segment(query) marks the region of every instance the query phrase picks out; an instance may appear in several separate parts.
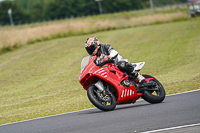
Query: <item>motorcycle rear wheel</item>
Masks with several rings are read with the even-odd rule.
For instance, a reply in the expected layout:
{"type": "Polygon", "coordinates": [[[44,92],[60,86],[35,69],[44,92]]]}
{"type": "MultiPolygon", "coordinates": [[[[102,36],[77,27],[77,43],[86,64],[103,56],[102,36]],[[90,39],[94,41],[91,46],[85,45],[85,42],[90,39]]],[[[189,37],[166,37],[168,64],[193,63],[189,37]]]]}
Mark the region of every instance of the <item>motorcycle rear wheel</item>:
{"type": "Polygon", "coordinates": [[[156,86],[155,87],[157,88],[152,88],[148,90],[149,89],[146,89],[144,90],[142,98],[146,101],[153,104],[157,103],[161,103],[165,98],[165,90],[161,83],[155,78],[149,75],[142,75],[146,78],[153,78],[153,79],[149,81],[151,82],[155,82],[156,86]],[[151,89],[155,89],[156,90],[151,90],[151,89]]]}
{"type": "Polygon", "coordinates": [[[106,111],[110,111],[115,109],[116,105],[116,101],[114,95],[108,90],[106,90],[106,95],[103,95],[102,92],[101,92],[97,89],[95,85],[90,85],[87,89],[87,95],[91,103],[96,107],[101,110],[106,111]]]}

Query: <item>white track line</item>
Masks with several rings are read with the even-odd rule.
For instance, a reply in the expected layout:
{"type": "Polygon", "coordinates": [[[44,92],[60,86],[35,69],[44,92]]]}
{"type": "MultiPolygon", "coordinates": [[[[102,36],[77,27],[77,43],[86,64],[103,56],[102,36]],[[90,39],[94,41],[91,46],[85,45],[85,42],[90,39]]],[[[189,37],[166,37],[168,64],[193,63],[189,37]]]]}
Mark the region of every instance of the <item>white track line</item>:
{"type": "Polygon", "coordinates": [[[192,127],[196,126],[200,126],[200,123],[197,124],[187,125],[174,127],[162,129],[155,130],[151,131],[143,132],[141,133],[153,133],[158,132],[171,130],[183,128],[192,127]]]}
{"type": "Polygon", "coordinates": [[[51,118],[52,117],[64,115],[73,113],[85,111],[94,109],[96,108],[90,108],[88,109],[77,111],[65,113],[54,115],[47,116],[45,117],[41,117],[33,119],[26,120],[17,122],[10,123],[6,124],[0,125],[0,127],[9,125],[16,124],[20,123],[27,122],[31,121],[36,120],[47,118],[51,118]]]}
{"type": "Polygon", "coordinates": [[[168,96],[172,96],[176,95],[185,94],[193,92],[200,91],[200,89],[196,89],[198,90],[194,90],[185,92],[175,94],[167,95],[168,96]]]}
{"type": "MultiPolygon", "coordinates": [[[[88,109],[77,111],[65,113],[54,115],[43,117],[33,119],[27,120],[16,122],[6,124],[0,125],[0,127],[14,124],[26,122],[36,120],[47,118],[58,116],[69,114],[74,113],[80,112],[88,110],[94,109],[96,108],[91,108],[89,109],[88,109]]],[[[194,90],[181,93],[174,94],[168,95],[166,96],[171,96],[183,94],[189,93],[193,92],[200,91],[200,89],[196,89],[198,90],[194,90]]],[[[144,100],[140,100],[138,101],[142,101],[144,100]]]]}

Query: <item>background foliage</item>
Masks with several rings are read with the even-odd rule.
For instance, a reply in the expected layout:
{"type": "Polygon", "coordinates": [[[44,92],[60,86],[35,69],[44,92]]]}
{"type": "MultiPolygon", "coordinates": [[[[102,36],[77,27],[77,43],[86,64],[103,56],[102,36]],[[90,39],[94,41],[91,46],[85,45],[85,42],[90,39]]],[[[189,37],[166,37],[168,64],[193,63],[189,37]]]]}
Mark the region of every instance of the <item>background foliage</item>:
{"type": "MultiPolygon", "coordinates": [[[[99,14],[99,12],[98,3],[93,0],[16,0],[12,1],[6,1],[0,2],[0,25],[4,25],[9,24],[8,9],[12,8],[13,14],[13,19],[16,25],[17,24],[23,24],[29,22],[38,22],[46,20],[51,20],[75,17],[79,16],[83,16],[99,14]]],[[[110,13],[122,11],[136,10],[140,9],[149,8],[150,6],[149,0],[114,0],[116,1],[110,0],[102,0],[101,2],[103,10],[103,13],[110,13]]],[[[163,6],[167,5],[183,3],[187,2],[187,0],[154,0],[154,6],[163,6]]]]}

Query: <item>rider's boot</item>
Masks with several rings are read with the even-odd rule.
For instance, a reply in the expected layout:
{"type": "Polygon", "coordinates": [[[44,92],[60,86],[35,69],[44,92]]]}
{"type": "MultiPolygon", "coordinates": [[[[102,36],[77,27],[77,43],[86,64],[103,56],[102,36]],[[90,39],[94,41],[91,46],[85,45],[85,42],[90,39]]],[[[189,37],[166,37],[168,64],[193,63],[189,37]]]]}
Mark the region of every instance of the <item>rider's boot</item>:
{"type": "Polygon", "coordinates": [[[139,84],[143,84],[145,82],[145,78],[141,75],[138,73],[137,74],[137,78],[139,82],[139,84]]]}
{"type": "Polygon", "coordinates": [[[140,85],[144,83],[145,82],[145,78],[137,72],[132,72],[132,75],[136,78],[137,78],[138,81],[140,85]]]}

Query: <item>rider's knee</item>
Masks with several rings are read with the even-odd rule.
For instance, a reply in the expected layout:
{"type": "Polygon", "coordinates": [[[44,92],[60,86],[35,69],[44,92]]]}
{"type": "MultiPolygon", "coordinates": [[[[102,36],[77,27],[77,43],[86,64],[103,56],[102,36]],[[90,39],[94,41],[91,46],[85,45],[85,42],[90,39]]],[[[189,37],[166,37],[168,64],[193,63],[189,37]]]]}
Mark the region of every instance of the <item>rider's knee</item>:
{"type": "Polygon", "coordinates": [[[119,61],[117,64],[118,67],[121,71],[126,72],[129,74],[131,74],[133,72],[134,68],[131,63],[124,61],[119,61]]]}

